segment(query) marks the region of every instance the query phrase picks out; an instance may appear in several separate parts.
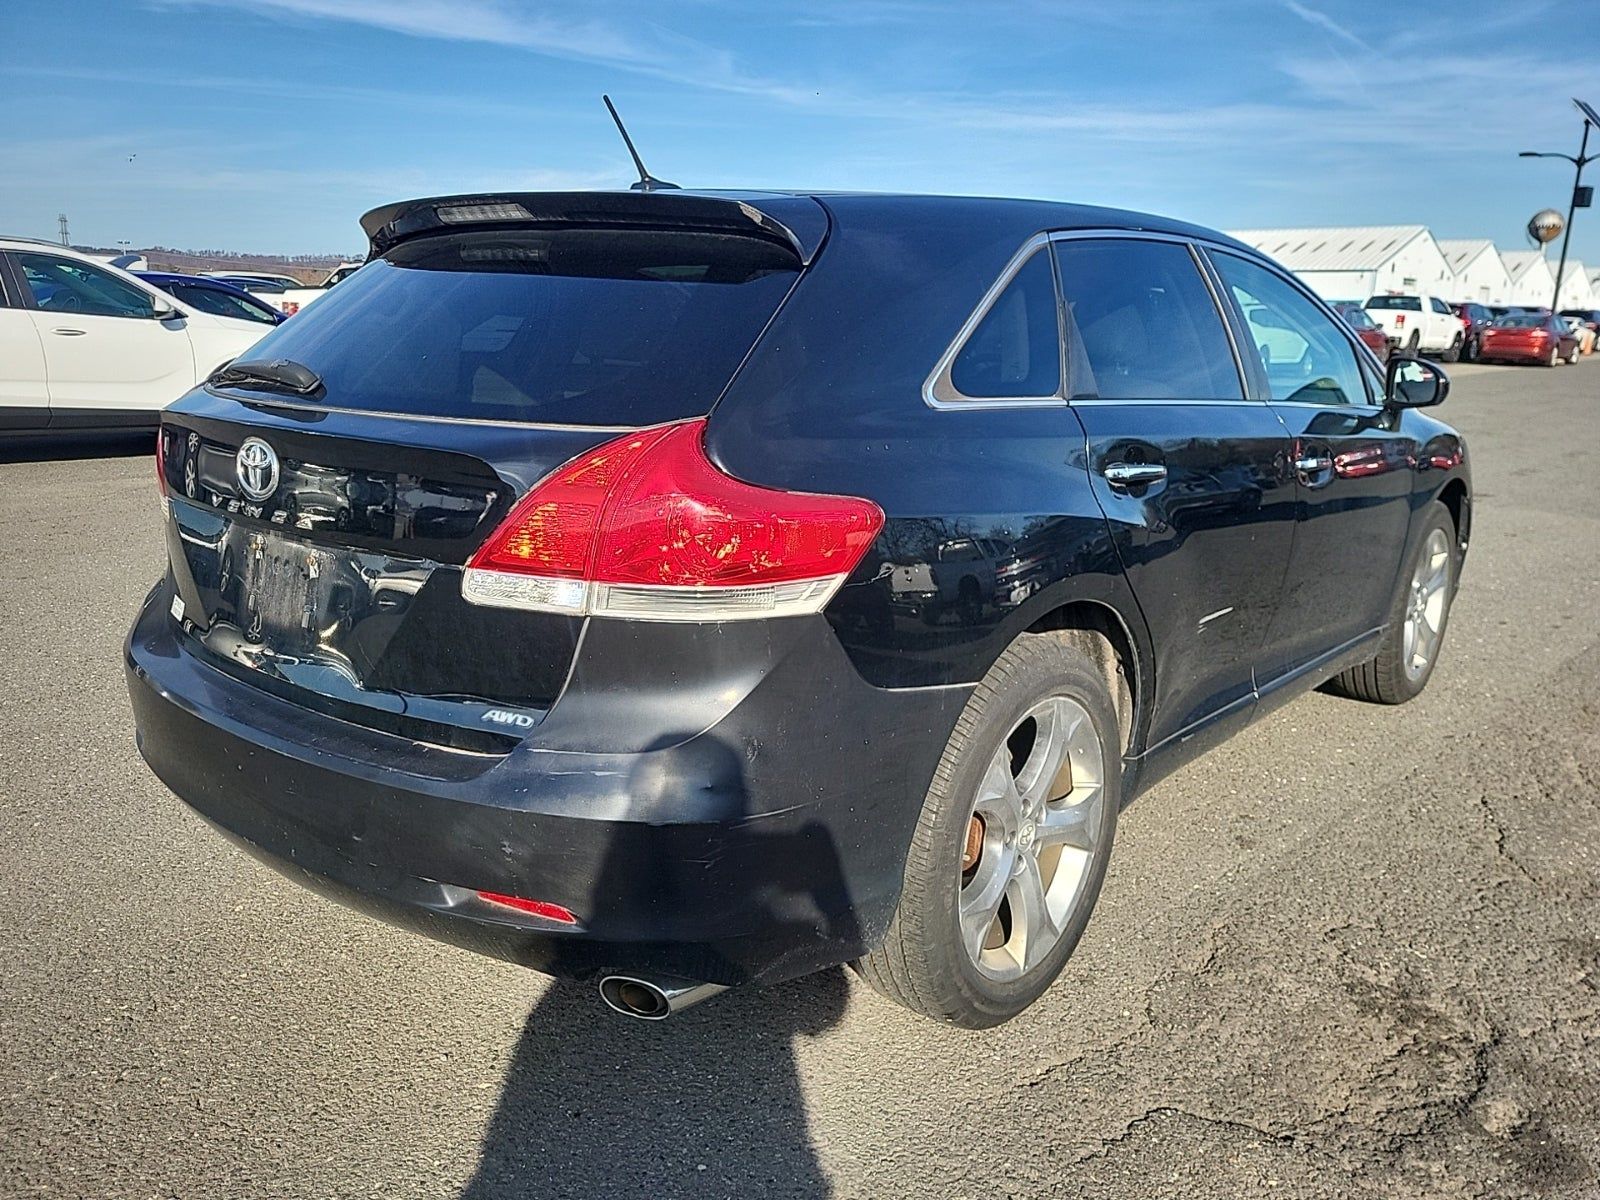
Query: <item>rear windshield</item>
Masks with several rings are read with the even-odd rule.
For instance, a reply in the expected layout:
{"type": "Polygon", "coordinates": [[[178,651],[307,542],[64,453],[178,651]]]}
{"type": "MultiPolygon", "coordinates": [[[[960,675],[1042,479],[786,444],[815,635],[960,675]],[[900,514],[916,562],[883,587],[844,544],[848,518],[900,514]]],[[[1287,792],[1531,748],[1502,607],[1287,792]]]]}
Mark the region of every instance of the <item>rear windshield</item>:
{"type": "Polygon", "coordinates": [[[1547,324],[1548,318],[1542,314],[1529,313],[1511,314],[1499,318],[1493,323],[1496,327],[1512,329],[1529,329],[1542,328],[1547,324]]]}
{"type": "Polygon", "coordinates": [[[1421,311],[1421,303],[1419,298],[1414,296],[1375,296],[1368,301],[1365,307],[1370,310],[1377,309],[1421,311]]]}
{"type": "Polygon", "coordinates": [[[712,406],[797,277],[795,259],[781,247],[746,237],[702,233],[568,230],[453,233],[408,242],[364,266],[303,313],[295,315],[253,347],[249,358],[291,358],[322,376],[328,406],[406,414],[573,424],[641,425],[702,415],[712,406]]]}

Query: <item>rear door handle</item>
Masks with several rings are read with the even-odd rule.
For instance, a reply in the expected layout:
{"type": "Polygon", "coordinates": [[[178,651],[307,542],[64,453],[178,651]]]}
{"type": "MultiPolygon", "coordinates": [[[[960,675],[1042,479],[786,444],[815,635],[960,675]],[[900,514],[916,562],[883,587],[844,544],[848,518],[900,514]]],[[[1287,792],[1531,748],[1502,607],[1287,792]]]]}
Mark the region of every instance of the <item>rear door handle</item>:
{"type": "Polygon", "coordinates": [[[1112,462],[1102,467],[1102,474],[1113,487],[1124,488],[1150,485],[1166,480],[1167,468],[1160,464],[1112,462]]]}
{"type": "Polygon", "coordinates": [[[82,329],[66,327],[56,327],[51,330],[54,334],[62,336],[82,336],[86,334],[86,331],[82,329]]]}

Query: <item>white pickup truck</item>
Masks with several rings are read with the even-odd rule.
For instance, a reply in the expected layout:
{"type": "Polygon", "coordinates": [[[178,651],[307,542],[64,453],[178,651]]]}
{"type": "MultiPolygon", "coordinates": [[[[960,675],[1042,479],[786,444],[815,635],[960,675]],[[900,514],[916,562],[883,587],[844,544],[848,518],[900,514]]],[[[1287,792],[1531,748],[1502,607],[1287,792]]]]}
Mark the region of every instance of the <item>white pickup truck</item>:
{"type": "Polygon", "coordinates": [[[272,304],[287,315],[293,315],[324,295],[332,288],[360,268],[364,264],[345,262],[336,267],[321,284],[308,287],[288,289],[279,294],[264,295],[260,297],[272,304]]]}
{"type": "Polygon", "coordinates": [[[1363,307],[1384,330],[1391,350],[1399,349],[1406,353],[1436,356],[1449,363],[1459,360],[1465,338],[1465,329],[1461,320],[1444,300],[1428,294],[1390,294],[1372,296],[1363,307]]]}

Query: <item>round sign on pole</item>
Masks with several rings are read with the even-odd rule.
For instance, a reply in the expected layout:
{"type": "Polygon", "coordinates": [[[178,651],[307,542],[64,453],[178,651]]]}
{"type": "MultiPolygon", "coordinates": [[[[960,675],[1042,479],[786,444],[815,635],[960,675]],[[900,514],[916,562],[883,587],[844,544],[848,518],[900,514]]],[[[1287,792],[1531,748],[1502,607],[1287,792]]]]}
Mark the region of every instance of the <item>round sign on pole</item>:
{"type": "Polygon", "coordinates": [[[1529,236],[1539,243],[1548,244],[1561,235],[1565,225],[1563,217],[1556,210],[1547,208],[1535,214],[1528,222],[1527,229],[1529,236]]]}

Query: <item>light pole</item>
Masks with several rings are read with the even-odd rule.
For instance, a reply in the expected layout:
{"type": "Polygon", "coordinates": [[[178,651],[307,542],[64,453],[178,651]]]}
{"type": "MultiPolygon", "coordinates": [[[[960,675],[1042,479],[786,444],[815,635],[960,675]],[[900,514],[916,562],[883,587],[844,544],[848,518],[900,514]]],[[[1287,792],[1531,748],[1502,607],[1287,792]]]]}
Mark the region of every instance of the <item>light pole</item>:
{"type": "MultiPolygon", "coordinates": [[[[1573,163],[1576,170],[1573,190],[1563,237],[1563,243],[1555,280],[1555,291],[1552,299],[1551,314],[1559,312],[1559,302],[1573,221],[1580,197],[1582,172],[1585,165],[1600,155],[1587,156],[1587,142],[1591,126],[1600,127],[1600,114],[1587,102],[1574,98],[1573,102],[1585,119],[1580,149],[1577,156],[1552,152],[1520,151],[1519,158],[1560,158],[1573,163]]],[[[1584,206],[1589,206],[1586,198],[1584,206]]]]}

